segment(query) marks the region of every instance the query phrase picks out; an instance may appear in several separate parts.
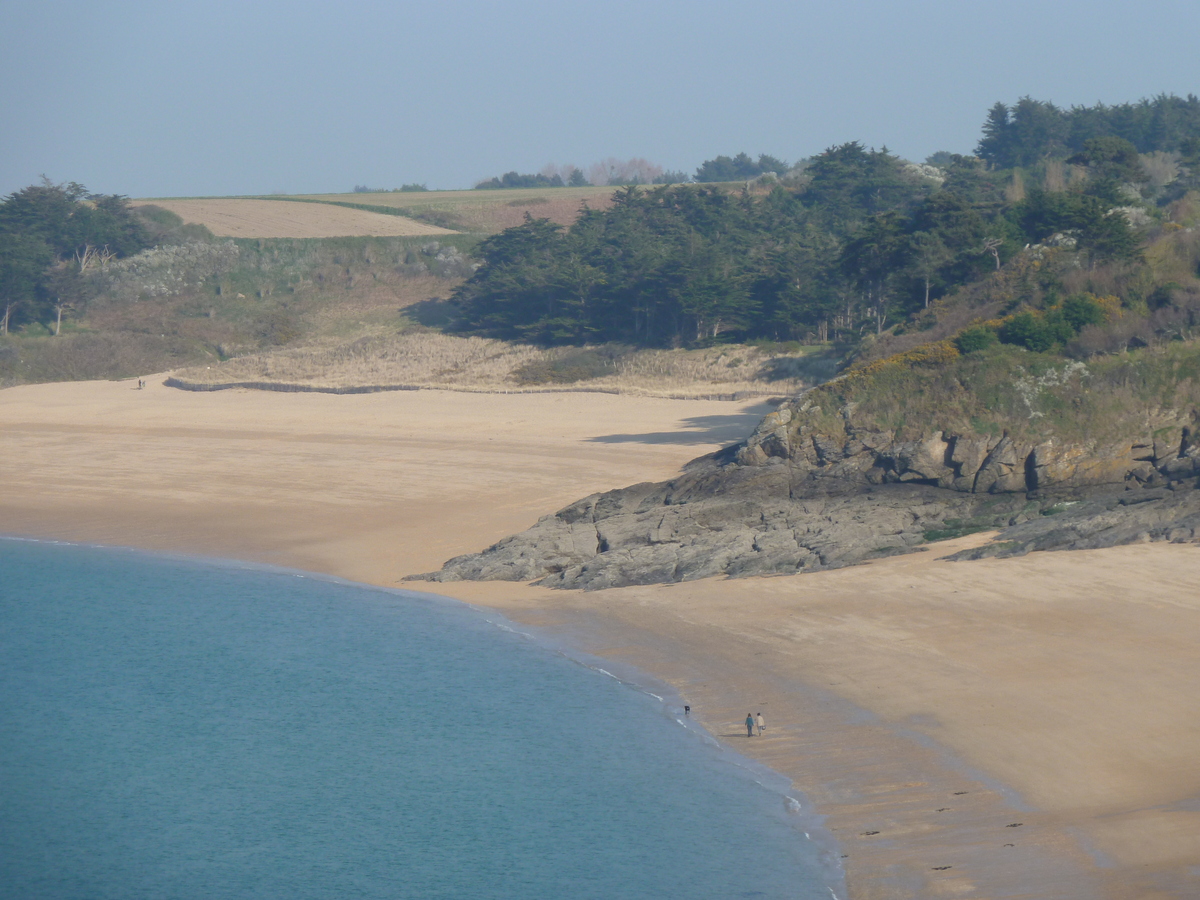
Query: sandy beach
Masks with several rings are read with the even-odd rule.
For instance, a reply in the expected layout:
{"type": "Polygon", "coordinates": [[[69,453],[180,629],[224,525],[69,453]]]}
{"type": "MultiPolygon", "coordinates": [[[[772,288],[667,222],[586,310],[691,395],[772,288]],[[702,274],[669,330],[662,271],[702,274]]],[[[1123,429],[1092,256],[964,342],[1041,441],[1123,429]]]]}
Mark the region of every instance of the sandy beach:
{"type": "Polygon", "coordinates": [[[839,842],[853,900],[936,898],[1184,898],[1200,893],[1200,546],[1155,544],[958,564],[938,558],[986,535],[933,545],[923,552],[838,571],[771,579],[716,580],[585,593],[551,591],[518,584],[403,584],[404,575],[436,569],[448,557],[484,547],[591,492],[670,477],[688,460],[746,436],[767,408],[753,402],[669,400],[597,394],[480,394],[425,391],[343,396],[236,391],[190,393],[168,389],[155,376],[141,392],[133,381],[35,385],[0,390],[0,532],[237,558],[322,572],[372,584],[428,590],[503,610],[511,618],[565,637],[587,651],[625,661],[674,685],[710,732],[794,780],[839,842]],[[740,724],[748,711],[764,713],[766,735],[748,739],[740,724]]]}

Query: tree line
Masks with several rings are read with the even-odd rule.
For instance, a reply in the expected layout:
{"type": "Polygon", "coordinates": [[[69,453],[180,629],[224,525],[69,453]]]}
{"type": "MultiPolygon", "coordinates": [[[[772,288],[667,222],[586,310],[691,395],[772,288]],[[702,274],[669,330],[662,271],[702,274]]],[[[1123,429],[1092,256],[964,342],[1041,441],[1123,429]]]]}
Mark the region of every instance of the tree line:
{"type": "Polygon", "coordinates": [[[513,171],[480,182],[475,185],[475,190],[489,190],[519,188],[558,187],[583,187],[589,184],[582,171],[577,168],[572,168],[565,179],[558,173],[550,175],[540,173],[530,174],[523,174],[513,171]]]}
{"type": "Polygon", "coordinates": [[[521,188],[546,188],[604,186],[618,186],[683,183],[690,180],[686,173],[678,171],[666,171],[662,167],[643,158],[621,159],[610,157],[590,165],[587,173],[573,165],[560,166],[550,162],[538,173],[523,174],[513,171],[478,182],[474,189],[487,190],[521,188]]]}
{"type": "Polygon", "coordinates": [[[1128,143],[1139,153],[1182,151],[1189,142],[1200,138],[1200,99],[1190,93],[1186,98],[1161,93],[1153,98],[1117,105],[1076,106],[1064,109],[1050,102],[1022,96],[1012,107],[998,101],[988,112],[976,153],[982,159],[996,168],[1030,167],[1046,159],[1062,159],[1083,152],[1088,142],[1100,138],[1118,138],[1128,143]]]}
{"type": "Polygon", "coordinates": [[[678,184],[691,182],[704,183],[747,181],[769,173],[781,176],[789,171],[789,163],[768,154],[760,154],[756,160],[742,151],[734,157],[719,155],[702,163],[693,176],[679,170],[667,170],[641,159],[623,160],[610,159],[594,164],[587,175],[575,166],[559,167],[551,163],[538,173],[523,174],[513,171],[478,182],[474,189],[487,190],[517,188],[652,185],[678,184]]]}
{"type": "Polygon", "coordinates": [[[1102,158],[1095,160],[1096,175],[1076,190],[1056,192],[1030,188],[1021,200],[1008,199],[1010,174],[993,170],[978,158],[956,156],[945,159],[940,177],[932,178],[888,153],[852,142],[828,149],[810,161],[799,186],[776,185],[766,194],[699,186],[622,189],[606,211],[585,209],[570,229],[528,216],[524,224],[487,239],[478,247],[483,266],[453,294],[459,309],[458,328],[465,332],[548,344],[617,341],[650,346],[700,345],[720,340],[846,338],[884,329],[938,297],[995,269],[1024,246],[1066,232],[1090,261],[1131,257],[1139,242],[1126,217],[1109,211],[1127,202],[1102,158]]]}
{"type": "Polygon", "coordinates": [[[743,151],[733,157],[718,155],[713,159],[704,161],[697,169],[693,179],[697,183],[733,182],[750,180],[769,173],[781,176],[788,172],[790,166],[783,160],[767,154],[760,154],[756,160],[743,151]]]}
{"type": "Polygon", "coordinates": [[[135,213],[124,196],[92,194],[75,182],[57,185],[46,180],[18,191],[0,200],[0,333],[7,333],[11,327],[32,321],[55,322],[56,334],[64,311],[84,300],[84,275],[94,266],[102,265],[106,260],[131,255],[152,245],[152,237],[145,220],[135,213]]]}

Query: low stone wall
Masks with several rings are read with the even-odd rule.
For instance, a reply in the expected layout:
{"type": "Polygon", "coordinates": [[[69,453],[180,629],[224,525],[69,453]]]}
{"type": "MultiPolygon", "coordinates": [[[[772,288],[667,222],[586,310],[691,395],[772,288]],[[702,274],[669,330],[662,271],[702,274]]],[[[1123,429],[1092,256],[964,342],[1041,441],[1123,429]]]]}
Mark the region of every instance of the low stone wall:
{"type": "Polygon", "coordinates": [[[408,385],[380,385],[337,387],[329,387],[299,384],[268,382],[242,382],[204,383],[188,382],[169,376],[164,382],[165,386],[188,391],[205,392],[238,389],[262,390],[284,392],[308,392],[338,394],[360,394],[393,391],[411,391],[420,390],[420,386],[408,385]]]}

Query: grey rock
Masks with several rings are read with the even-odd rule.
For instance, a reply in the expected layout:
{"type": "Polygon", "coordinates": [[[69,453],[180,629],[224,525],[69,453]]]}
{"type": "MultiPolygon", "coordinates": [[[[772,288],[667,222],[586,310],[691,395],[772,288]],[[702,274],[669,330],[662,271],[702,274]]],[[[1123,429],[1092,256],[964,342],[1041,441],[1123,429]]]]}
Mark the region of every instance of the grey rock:
{"type": "MultiPolygon", "coordinates": [[[[657,485],[642,485],[587,497],[540,521],[525,533],[507,538],[484,551],[451,559],[441,571],[416,577],[434,581],[485,580],[526,580],[552,587],[594,589],[639,584],[682,581],[722,574],[732,576],[787,574],[840,567],[877,557],[906,552],[923,543],[929,530],[941,528],[948,519],[972,519],[986,502],[985,498],[921,484],[889,484],[878,489],[845,479],[827,478],[808,465],[746,467],[710,458],[677,480],[657,485]]],[[[1027,501],[1015,495],[988,511],[995,525],[1005,521],[1027,501]]]]}
{"type": "Polygon", "coordinates": [[[1102,445],[1062,444],[1052,440],[1026,445],[1009,436],[935,431],[901,442],[892,431],[855,429],[847,406],[835,434],[815,430],[817,408],[802,397],[766,416],[745,443],[691,462],[679,478],[659,484],[641,484],[584,498],[484,551],[451,559],[441,570],[412,578],[435,581],[484,580],[530,581],[551,587],[593,589],[710,577],[785,574],[834,568],[915,549],[928,540],[993,528],[1002,530],[998,540],[954,558],[1019,555],[1036,550],[1091,548],[1149,540],[1200,541],[1200,491],[1192,490],[1200,474],[1200,440],[1181,426],[1178,443],[1170,434],[1102,445]]]}

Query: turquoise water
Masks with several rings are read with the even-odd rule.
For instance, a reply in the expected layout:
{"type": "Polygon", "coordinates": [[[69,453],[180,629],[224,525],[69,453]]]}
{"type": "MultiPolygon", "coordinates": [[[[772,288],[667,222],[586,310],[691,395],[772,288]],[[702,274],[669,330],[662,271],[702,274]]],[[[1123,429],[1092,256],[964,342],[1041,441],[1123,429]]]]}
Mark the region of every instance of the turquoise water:
{"type": "Polygon", "coordinates": [[[7,898],[521,898],[829,898],[831,880],[784,798],[701,734],[681,728],[670,705],[575,661],[458,604],[280,572],[98,548],[0,540],[0,897],[7,898]]]}

